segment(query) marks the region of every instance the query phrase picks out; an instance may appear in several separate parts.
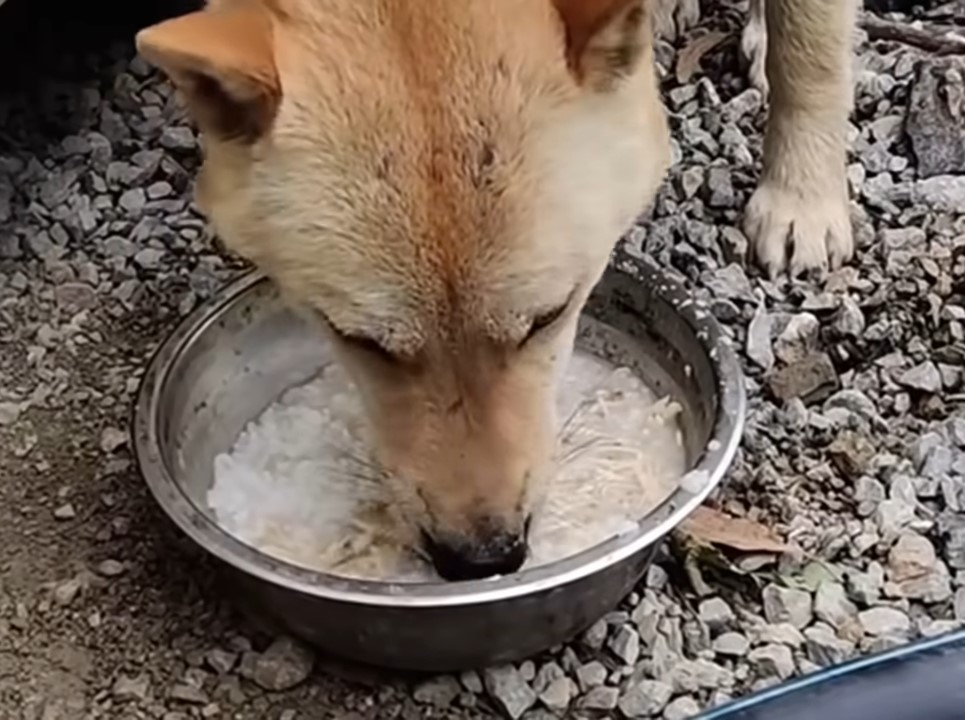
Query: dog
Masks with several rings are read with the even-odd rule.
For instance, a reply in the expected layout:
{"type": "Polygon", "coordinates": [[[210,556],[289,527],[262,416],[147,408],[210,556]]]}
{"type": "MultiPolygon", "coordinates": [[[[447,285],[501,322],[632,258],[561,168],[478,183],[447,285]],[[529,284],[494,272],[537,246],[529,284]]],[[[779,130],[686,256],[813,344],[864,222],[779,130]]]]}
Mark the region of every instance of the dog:
{"type": "MultiPolygon", "coordinates": [[[[514,572],[525,559],[528,518],[550,474],[556,437],[555,390],[574,343],[578,315],[618,239],[653,198],[670,163],[669,134],[654,68],[652,26],[677,3],[660,0],[211,0],[203,10],[143,29],[136,38],[139,52],[170,77],[202,132],[204,161],[197,185],[197,202],[224,243],[262,268],[292,303],[318,316],[359,390],[374,430],[375,450],[399,520],[426,549],[443,579],[464,580],[514,572]]],[[[748,236],[761,264],[772,273],[837,267],[852,255],[845,167],[846,124],[851,102],[849,45],[855,10],[851,0],[753,0],[767,33],[766,72],[770,102],[763,175],[746,211],[748,236]]]]}

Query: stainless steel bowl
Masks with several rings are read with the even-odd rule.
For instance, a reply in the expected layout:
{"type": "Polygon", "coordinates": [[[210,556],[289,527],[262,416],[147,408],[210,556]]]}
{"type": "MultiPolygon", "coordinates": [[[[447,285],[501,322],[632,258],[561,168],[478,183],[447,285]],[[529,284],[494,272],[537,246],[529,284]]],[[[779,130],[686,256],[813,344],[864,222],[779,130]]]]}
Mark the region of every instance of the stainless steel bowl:
{"type": "Polygon", "coordinates": [[[328,575],[271,558],[230,535],[217,524],[204,500],[212,481],[214,456],[230,447],[241,429],[288,388],[311,378],[330,359],[330,347],[281,303],[273,285],[259,274],[249,274],[229,285],[182,323],[153,357],[142,383],[134,418],[135,453],[146,481],[165,512],[193,540],[221,561],[240,585],[238,597],[296,635],[336,655],[364,663],[412,670],[449,671],[513,660],[540,652],[577,634],[620,603],[645,572],[661,539],[694,509],[720,484],[736,452],[743,424],[745,397],[740,366],[709,312],[693,301],[680,285],[641,260],[620,253],[595,290],[582,319],[578,344],[639,370],[660,393],[670,393],[682,404],[684,440],[695,475],[632,531],[562,561],[497,579],[457,583],[399,584],[354,580],[328,575]]]}

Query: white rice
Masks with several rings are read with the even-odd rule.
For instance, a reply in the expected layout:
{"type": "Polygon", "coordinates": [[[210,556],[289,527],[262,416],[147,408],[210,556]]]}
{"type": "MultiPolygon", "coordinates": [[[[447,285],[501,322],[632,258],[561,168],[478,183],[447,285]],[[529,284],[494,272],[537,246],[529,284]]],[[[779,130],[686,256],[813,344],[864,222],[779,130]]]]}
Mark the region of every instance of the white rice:
{"type": "MultiPolygon", "coordinates": [[[[218,522],[237,538],[268,554],[305,567],[346,576],[398,582],[432,581],[437,578],[429,565],[395,537],[385,509],[387,499],[366,465],[369,455],[363,411],[343,370],[333,363],[313,381],[290,390],[245,428],[230,451],[214,459],[214,483],[206,499],[218,522]]],[[[665,398],[658,400],[649,388],[627,368],[616,368],[588,353],[577,350],[560,385],[557,407],[562,426],[557,472],[547,488],[545,500],[534,512],[530,535],[530,554],[525,567],[536,566],[570,556],[630,529],[676,488],[685,470],[685,454],[678,424],[679,406],[665,398]]]]}

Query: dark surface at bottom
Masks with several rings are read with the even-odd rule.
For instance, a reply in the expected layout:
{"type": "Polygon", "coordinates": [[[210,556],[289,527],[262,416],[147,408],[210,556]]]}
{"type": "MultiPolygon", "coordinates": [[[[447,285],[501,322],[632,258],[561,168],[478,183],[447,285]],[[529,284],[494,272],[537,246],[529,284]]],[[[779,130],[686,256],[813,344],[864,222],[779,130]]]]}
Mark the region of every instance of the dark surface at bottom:
{"type": "Polygon", "coordinates": [[[737,701],[701,716],[699,720],[861,720],[962,720],[965,716],[965,631],[959,631],[834,667],[737,701]]]}

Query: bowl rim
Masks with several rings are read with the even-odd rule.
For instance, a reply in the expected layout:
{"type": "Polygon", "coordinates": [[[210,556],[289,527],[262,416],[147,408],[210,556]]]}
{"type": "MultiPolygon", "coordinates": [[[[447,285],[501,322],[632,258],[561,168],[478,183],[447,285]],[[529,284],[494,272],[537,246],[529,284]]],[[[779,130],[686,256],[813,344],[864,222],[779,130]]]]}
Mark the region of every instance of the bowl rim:
{"type": "Polygon", "coordinates": [[[551,590],[597,574],[660,541],[702,503],[718,487],[729,470],[741,441],[746,409],[744,377],[738,358],[711,312],[688,292],[682,283],[646,259],[617,250],[606,272],[628,274],[637,282],[652,284],[652,292],[670,305],[692,329],[710,359],[718,401],[717,414],[705,449],[689,472],[707,474],[697,488],[680,486],[632,529],[569,557],[509,575],[481,580],[429,583],[401,583],[356,579],[325,573],[269,556],[232,535],[190,499],[166,467],[161,454],[158,414],[162,394],[174,366],[185,349],[220,317],[222,310],[259,284],[272,281],[261,271],[251,269],[228,283],[181,321],[155,351],[141,380],[132,420],[134,458],[153,496],[169,518],[200,547],[233,568],[275,586],[324,600],[370,606],[439,608],[498,602],[551,590]]]}

